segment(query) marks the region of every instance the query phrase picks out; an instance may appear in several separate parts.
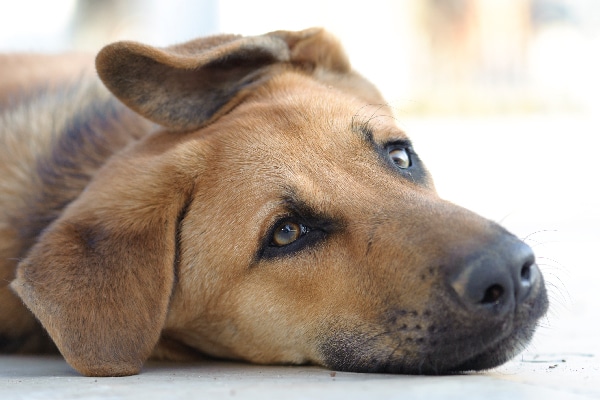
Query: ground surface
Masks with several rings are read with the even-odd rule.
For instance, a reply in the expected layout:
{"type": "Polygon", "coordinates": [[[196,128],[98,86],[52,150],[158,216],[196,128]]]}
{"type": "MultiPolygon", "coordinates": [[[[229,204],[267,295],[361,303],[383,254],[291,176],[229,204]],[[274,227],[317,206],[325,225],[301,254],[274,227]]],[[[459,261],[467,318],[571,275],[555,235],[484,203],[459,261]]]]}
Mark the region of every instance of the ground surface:
{"type": "Polygon", "coordinates": [[[377,399],[395,398],[412,399],[571,399],[600,398],[600,373],[595,357],[587,353],[562,353],[564,354],[526,355],[525,361],[512,362],[501,368],[487,373],[445,377],[401,376],[378,374],[360,374],[333,372],[316,367],[268,367],[216,362],[183,365],[150,363],[139,376],[119,378],[88,378],[80,376],[58,357],[0,357],[0,398],[5,399],[134,399],[141,400],[164,399],[278,398],[285,399],[358,399],[362,398],[377,399]]]}
{"type": "Polygon", "coordinates": [[[315,367],[270,367],[218,362],[187,364],[148,363],[140,375],[122,378],[82,378],[60,358],[0,356],[0,400],[25,399],[75,399],[86,398],[151,400],[156,399],[268,398],[379,399],[573,399],[600,398],[600,265],[598,254],[600,247],[600,196],[598,188],[600,169],[596,163],[600,139],[600,124],[597,119],[581,116],[555,118],[525,118],[465,120],[401,121],[401,125],[412,134],[417,149],[434,175],[438,189],[443,196],[502,223],[534,247],[549,288],[551,307],[548,317],[544,318],[533,342],[526,352],[504,366],[488,372],[455,376],[431,377],[341,373],[315,367]]]}

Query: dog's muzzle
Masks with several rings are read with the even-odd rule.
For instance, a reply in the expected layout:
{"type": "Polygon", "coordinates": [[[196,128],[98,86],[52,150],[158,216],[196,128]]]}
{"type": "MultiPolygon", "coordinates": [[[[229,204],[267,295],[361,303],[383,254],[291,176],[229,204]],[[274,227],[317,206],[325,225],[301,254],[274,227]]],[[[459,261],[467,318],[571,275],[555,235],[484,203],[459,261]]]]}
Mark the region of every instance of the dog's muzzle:
{"type": "Polygon", "coordinates": [[[498,226],[487,233],[485,238],[475,238],[469,241],[449,241],[438,247],[437,255],[429,258],[427,267],[421,269],[432,271],[429,277],[431,284],[429,298],[413,304],[413,308],[408,308],[402,304],[392,305],[380,316],[378,321],[360,329],[339,329],[321,346],[327,365],[333,368],[358,372],[384,372],[414,374],[442,374],[493,368],[507,361],[523,350],[532,337],[539,319],[547,311],[548,303],[543,278],[530,247],[498,226]]]}

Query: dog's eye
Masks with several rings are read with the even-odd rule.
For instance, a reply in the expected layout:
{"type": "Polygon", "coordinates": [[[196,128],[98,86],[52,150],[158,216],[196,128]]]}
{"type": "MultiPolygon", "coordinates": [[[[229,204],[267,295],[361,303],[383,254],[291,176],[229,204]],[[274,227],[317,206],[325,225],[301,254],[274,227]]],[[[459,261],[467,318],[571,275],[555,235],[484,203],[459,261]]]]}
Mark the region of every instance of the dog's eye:
{"type": "Polygon", "coordinates": [[[280,247],[286,246],[294,242],[307,233],[308,233],[308,228],[301,224],[294,222],[290,221],[286,221],[278,225],[275,229],[273,233],[271,245],[273,246],[280,247]]]}
{"type": "Polygon", "coordinates": [[[411,167],[411,160],[409,155],[407,149],[403,148],[393,148],[388,152],[389,156],[392,161],[398,168],[405,169],[411,167]]]}
{"type": "Polygon", "coordinates": [[[263,239],[255,260],[265,260],[283,257],[288,257],[293,256],[305,250],[315,246],[324,241],[329,233],[333,232],[336,228],[335,223],[319,218],[313,217],[308,213],[303,217],[295,217],[291,216],[285,217],[276,222],[263,239]]]}

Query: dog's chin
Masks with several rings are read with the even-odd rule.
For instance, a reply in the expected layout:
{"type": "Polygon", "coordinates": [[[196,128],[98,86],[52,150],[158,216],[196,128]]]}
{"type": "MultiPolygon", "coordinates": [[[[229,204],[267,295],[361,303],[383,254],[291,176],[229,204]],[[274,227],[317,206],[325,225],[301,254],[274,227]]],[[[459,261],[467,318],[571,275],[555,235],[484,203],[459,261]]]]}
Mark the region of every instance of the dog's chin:
{"type": "Polygon", "coordinates": [[[535,325],[522,328],[517,332],[513,332],[506,337],[501,337],[487,345],[482,345],[480,349],[468,348],[468,345],[463,345],[464,351],[455,353],[453,357],[449,355],[444,359],[430,362],[425,364],[423,370],[412,372],[434,375],[451,374],[462,373],[472,371],[482,371],[491,369],[500,366],[516,356],[525,349],[531,340],[535,331],[535,325]]]}
{"type": "Polygon", "coordinates": [[[486,370],[502,365],[525,349],[532,338],[537,326],[537,320],[545,311],[548,302],[540,301],[530,311],[528,318],[516,316],[513,321],[488,325],[477,330],[461,329],[460,324],[450,323],[446,327],[450,329],[434,334],[428,333],[418,338],[414,337],[405,347],[400,344],[408,338],[394,335],[391,330],[384,334],[339,332],[322,344],[321,350],[327,366],[333,369],[352,372],[371,372],[403,374],[440,375],[486,370]]]}
{"type": "Polygon", "coordinates": [[[361,339],[357,341],[347,336],[343,339],[337,338],[329,341],[322,348],[328,367],[335,370],[351,372],[407,374],[412,375],[449,375],[462,373],[470,371],[478,371],[487,370],[502,365],[522,351],[530,341],[534,332],[534,327],[529,327],[505,338],[498,338],[487,345],[475,346],[459,339],[452,347],[448,342],[444,348],[432,349],[425,351],[413,350],[403,351],[399,348],[395,348],[366,345],[361,339]],[[352,347],[359,342],[363,342],[361,347],[352,347]]]}
{"type": "Polygon", "coordinates": [[[447,368],[445,371],[437,372],[433,368],[430,374],[444,374],[459,373],[471,371],[482,371],[491,369],[500,366],[508,361],[524,350],[530,341],[533,334],[533,329],[528,337],[524,337],[517,339],[505,340],[491,348],[487,349],[465,361],[460,362],[458,365],[447,368]]]}

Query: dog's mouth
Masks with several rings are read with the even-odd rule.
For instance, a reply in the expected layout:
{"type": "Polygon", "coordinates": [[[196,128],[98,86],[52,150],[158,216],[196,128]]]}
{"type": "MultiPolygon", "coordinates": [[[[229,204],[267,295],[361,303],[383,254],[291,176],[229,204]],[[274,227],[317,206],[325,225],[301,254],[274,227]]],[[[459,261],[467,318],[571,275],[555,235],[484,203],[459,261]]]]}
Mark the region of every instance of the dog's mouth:
{"type": "MultiPolygon", "coordinates": [[[[523,351],[533,337],[537,323],[529,323],[507,329],[492,327],[484,332],[470,335],[463,334],[453,340],[452,335],[443,348],[426,353],[425,361],[419,369],[409,373],[430,374],[435,375],[487,370],[503,364],[523,351]]],[[[394,372],[392,367],[389,372],[394,372]]]]}
{"type": "Polygon", "coordinates": [[[545,290],[541,290],[534,300],[520,308],[511,318],[487,321],[478,318],[468,321],[448,314],[447,310],[425,322],[420,314],[416,312],[405,313],[390,324],[390,317],[386,316],[387,328],[375,328],[367,332],[340,332],[327,340],[321,347],[327,366],[337,370],[356,372],[439,375],[491,369],[504,363],[523,351],[532,338],[536,328],[538,319],[545,313],[548,306],[545,290]]]}
{"type": "Polygon", "coordinates": [[[326,358],[326,365],[333,369],[352,372],[436,375],[450,374],[490,369],[505,363],[524,349],[533,335],[536,325],[525,327],[517,333],[511,331],[508,335],[497,337],[492,340],[479,338],[477,334],[460,338],[449,336],[442,341],[436,336],[413,339],[408,338],[398,339],[395,346],[391,345],[391,338],[382,338],[369,342],[365,341],[365,335],[354,336],[350,335],[343,335],[327,341],[322,350],[326,358]],[[402,341],[408,344],[403,346],[402,341]]]}

